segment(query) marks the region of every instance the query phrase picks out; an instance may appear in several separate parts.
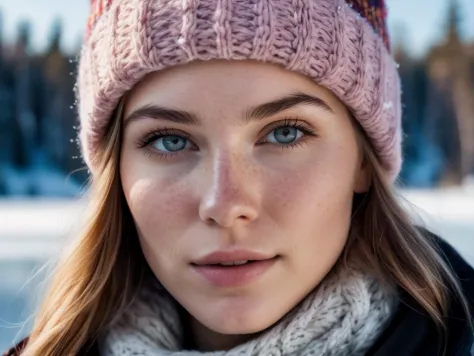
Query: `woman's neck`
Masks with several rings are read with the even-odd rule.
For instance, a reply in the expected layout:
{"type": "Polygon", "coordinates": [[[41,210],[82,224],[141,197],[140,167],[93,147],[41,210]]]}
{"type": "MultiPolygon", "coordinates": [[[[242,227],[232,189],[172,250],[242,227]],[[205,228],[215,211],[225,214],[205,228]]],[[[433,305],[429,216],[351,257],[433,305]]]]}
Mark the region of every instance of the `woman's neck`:
{"type": "Polygon", "coordinates": [[[186,313],[183,317],[183,325],[185,325],[185,348],[188,349],[197,350],[203,352],[208,352],[225,350],[229,350],[239,345],[244,343],[257,336],[257,334],[248,334],[243,335],[239,334],[235,335],[226,335],[214,332],[186,313]]]}

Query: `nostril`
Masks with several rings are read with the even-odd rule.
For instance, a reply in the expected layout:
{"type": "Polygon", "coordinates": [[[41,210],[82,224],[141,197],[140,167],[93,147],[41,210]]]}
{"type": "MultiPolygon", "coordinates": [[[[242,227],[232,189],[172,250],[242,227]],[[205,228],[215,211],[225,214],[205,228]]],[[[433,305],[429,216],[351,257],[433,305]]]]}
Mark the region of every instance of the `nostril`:
{"type": "Polygon", "coordinates": [[[219,201],[213,201],[212,204],[208,201],[204,201],[199,207],[199,218],[209,226],[214,226],[218,225],[224,227],[232,227],[234,223],[238,222],[241,223],[248,223],[255,219],[258,215],[257,208],[250,204],[246,204],[222,199],[219,201]]]}
{"type": "Polygon", "coordinates": [[[209,218],[205,220],[206,223],[211,226],[219,225],[218,221],[213,218],[209,217],[209,218]]]}

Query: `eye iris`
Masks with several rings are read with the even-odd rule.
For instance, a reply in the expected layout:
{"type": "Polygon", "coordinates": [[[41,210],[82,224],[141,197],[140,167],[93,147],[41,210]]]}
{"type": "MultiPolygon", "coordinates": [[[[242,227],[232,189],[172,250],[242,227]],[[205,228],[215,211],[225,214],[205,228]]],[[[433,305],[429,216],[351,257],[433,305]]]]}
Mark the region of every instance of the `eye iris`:
{"type": "Polygon", "coordinates": [[[187,141],[185,138],[178,136],[174,135],[170,135],[162,138],[158,141],[158,148],[165,151],[175,152],[184,149],[186,146],[187,141]]]}
{"type": "Polygon", "coordinates": [[[298,129],[293,127],[280,127],[282,128],[277,128],[274,132],[274,136],[277,142],[285,144],[293,142],[297,138],[298,134],[298,129]]]}

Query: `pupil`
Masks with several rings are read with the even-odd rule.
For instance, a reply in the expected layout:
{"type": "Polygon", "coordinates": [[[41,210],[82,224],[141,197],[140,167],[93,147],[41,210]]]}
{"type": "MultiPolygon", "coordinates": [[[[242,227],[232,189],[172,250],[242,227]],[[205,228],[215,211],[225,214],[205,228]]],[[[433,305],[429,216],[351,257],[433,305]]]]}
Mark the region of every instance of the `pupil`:
{"type": "Polygon", "coordinates": [[[163,139],[163,145],[167,151],[177,151],[181,150],[185,147],[186,143],[186,140],[178,136],[168,136],[163,139]]]}
{"type": "Polygon", "coordinates": [[[285,127],[284,128],[280,128],[276,130],[274,135],[275,135],[276,140],[280,143],[290,143],[294,141],[296,139],[297,135],[297,128],[285,127]]]}

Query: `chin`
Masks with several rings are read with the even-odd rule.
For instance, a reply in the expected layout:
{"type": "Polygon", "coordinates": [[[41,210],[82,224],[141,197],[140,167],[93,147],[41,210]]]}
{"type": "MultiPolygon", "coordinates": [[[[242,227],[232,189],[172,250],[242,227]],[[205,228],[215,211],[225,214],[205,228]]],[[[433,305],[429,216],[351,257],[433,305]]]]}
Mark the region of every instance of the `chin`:
{"type": "Polygon", "coordinates": [[[269,311],[259,310],[261,311],[252,310],[246,311],[238,310],[236,307],[233,311],[226,310],[222,312],[210,309],[208,314],[202,318],[197,318],[204,326],[213,331],[220,334],[233,335],[252,334],[261,332],[268,328],[277,322],[283,315],[269,315],[269,311]]]}
{"type": "Polygon", "coordinates": [[[213,328],[211,325],[206,325],[209,329],[217,333],[227,335],[245,335],[258,333],[266,329],[272,325],[271,323],[263,323],[260,321],[255,321],[244,324],[230,323],[222,324],[212,323],[213,328]]]}

